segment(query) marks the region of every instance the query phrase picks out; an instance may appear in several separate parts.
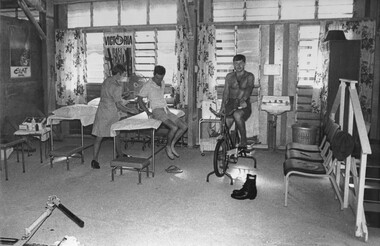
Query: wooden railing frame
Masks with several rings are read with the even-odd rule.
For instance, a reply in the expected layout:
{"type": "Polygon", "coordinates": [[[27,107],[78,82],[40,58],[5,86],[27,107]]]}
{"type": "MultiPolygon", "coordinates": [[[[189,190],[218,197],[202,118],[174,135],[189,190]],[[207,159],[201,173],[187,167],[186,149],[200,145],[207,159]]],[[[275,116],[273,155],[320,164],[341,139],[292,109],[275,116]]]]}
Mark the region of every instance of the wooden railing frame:
{"type": "MultiPolygon", "coordinates": [[[[347,157],[345,163],[345,174],[343,182],[343,193],[344,209],[351,205],[356,217],[356,223],[355,236],[363,238],[366,243],[368,240],[368,231],[364,211],[364,194],[366,173],[367,161],[367,155],[372,154],[368,136],[367,128],[364,119],[360,104],[359,97],[356,88],[358,81],[345,79],[340,79],[340,85],[333,104],[330,114],[331,119],[335,120],[335,115],[339,107],[339,121],[338,123],[342,129],[346,131],[352,135],[355,120],[359,137],[361,148],[361,152],[360,159],[358,160],[351,156],[347,157]],[[343,129],[344,125],[344,113],[346,106],[348,107],[348,121],[347,130],[343,129]],[[348,105],[345,104],[346,88],[348,84],[349,88],[349,101],[348,105]],[[351,175],[354,182],[354,189],[350,190],[349,184],[351,175]],[[359,174],[357,171],[357,164],[360,164],[359,174]]],[[[340,180],[340,164],[337,167],[337,172],[340,180]]]]}

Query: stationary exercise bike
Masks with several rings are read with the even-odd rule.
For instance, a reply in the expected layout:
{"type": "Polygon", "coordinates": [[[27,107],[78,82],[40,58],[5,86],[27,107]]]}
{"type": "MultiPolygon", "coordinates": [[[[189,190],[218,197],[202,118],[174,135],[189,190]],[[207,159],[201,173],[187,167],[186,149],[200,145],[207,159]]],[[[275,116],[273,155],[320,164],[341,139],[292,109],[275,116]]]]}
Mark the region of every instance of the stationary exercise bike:
{"type": "Polygon", "coordinates": [[[225,174],[230,180],[230,184],[233,185],[233,179],[231,175],[227,171],[229,167],[229,163],[237,163],[239,157],[246,158],[251,158],[254,163],[254,168],[256,168],[257,162],[256,158],[253,156],[255,149],[240,148],[237,144],[239,141],[239,137],[238,133],[235,128],[234,134],[231,134],[230,129],[227,124],[227,118],[232,115],[237,109],[233,110],[227,114],[226,113],[220,114],[210,107],[209,109],[215,116],[220,117],[221,123],[221,132],[217,140],[216,146],[214,151],[213,162],[213,171],[208,174],[206,181],[209,182],[210,175],[214,174],[218,177],[223,177],[225,174]]]}

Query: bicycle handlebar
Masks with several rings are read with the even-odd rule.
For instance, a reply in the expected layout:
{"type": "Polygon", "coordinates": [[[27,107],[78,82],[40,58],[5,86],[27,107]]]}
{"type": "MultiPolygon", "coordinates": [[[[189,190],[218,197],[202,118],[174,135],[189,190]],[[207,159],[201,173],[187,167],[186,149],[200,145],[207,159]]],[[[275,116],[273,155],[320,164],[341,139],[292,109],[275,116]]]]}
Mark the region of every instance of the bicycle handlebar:
{"type": "Polygon", "coordinates": [[[235,111],[239,109],[243,109],[243,107],[239,107],[230,111],[228,114],[224,113],[220,113],[215,110],[211,107],[209,107],[210,112],[212,112],[215,116],[219,117],[224,116],[224,117],[231,116],[235,111]]]}
{"type": "Polygon", "coordinates": [[[214,114],[215,116],[220,117],[220,114],[215,110],[211,107],[209,107],[210,112],[214,114]]]}

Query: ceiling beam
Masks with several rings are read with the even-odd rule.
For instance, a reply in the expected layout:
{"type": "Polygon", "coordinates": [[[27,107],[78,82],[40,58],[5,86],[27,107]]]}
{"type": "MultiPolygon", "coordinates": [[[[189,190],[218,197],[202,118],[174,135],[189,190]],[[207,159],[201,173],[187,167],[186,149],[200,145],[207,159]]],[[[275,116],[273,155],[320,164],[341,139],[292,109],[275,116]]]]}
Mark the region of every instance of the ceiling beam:
{"type": "MultiPolygon", "coordinates": [[[[53,0],[53,3],[54,5],[67,4],[84,3],[92,2],[96,2],[96,0],[94,1],[95,0],[90,1],[92,0],[53,0]]],[[[100,1],[104,2],[109,1],[116,1],[114,0],[97,0],[100,1]]]]}
{"type": "Polygon", "coordinates": [[[38,23],[33,16],[27,5],[24,0],[17,0],[18,4],[24,12],[27,17],[32,23],[35,27],[37,30],[39,34],[41,39],[44,40],[46,39],[46,36],[44,32],[38,23]]]}

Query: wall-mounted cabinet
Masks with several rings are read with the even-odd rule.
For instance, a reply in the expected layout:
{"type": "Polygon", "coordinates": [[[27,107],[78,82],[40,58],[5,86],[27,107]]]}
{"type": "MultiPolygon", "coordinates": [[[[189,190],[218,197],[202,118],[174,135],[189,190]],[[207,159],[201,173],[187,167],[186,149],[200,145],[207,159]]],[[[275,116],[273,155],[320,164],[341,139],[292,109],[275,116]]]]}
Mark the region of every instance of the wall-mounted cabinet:
{"type": "Polygon", "coordinates": [[[326,77],[327,91],[327,98],[326,111],[329,113],[334,102],[336,94],[338,90],[340,83],[339,79],[342,78],[347,79],[354,80],[358,81],[360,73],[360,56],[361,40],[331,40],[324,43],[325,49],[324,56],[325,60],[325,64],[327,63],[326,77]]]}

